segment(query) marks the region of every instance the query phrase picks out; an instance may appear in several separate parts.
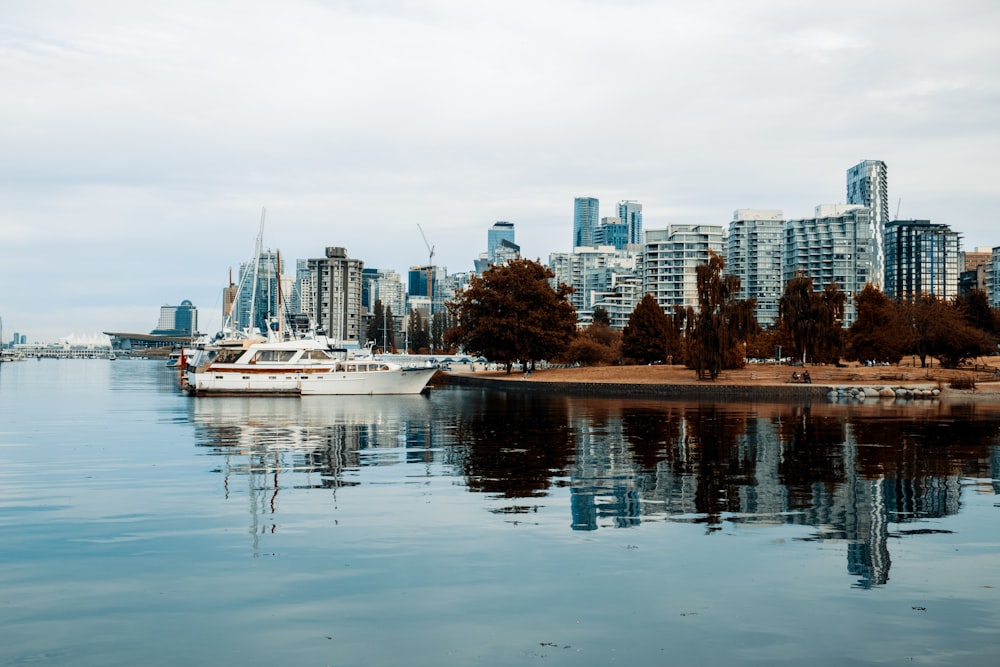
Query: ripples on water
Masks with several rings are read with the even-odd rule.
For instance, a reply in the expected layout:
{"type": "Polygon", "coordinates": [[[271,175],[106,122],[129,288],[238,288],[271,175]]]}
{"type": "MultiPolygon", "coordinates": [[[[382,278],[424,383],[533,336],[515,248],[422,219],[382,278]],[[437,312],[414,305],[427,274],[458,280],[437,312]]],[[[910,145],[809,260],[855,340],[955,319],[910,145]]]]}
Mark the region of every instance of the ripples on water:
{"type": "Polygon", "coordinates": [[[871,405],[691,403],[568,398],[451,388],[408,397],[190,398],[177,393],[171,372],[157,361],[48,361],[7,364],[0,368],[0,539],[4,545],[0,621],[20,638],[0,648],[0,664],[174,664],[178,662],[273,664],[584,664],[678,662],[824,664],[927,661],[936,664],[985,664],[1000,651],[993,629],[1000,620],[997,514],[1000,413],[993,405],[921,403],[871,405]]]}

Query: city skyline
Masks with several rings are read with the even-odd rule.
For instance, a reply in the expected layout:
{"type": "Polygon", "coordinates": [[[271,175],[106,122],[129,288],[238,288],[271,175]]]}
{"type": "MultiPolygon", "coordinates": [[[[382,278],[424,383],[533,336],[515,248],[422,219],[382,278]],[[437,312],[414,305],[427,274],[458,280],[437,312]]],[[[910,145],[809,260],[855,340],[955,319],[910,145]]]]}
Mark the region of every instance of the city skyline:
{"type": "Polygon", "coordinates": [[[41,341],[104,330],[148,330],[162,304],[189,299],[199,308],[201,329],[221,325],[221,285],[252,253],[261,208],[269,210],[263,243],[291,260],[322,256],[325,246],[343,247],[370,267],[405,271],[426,261],[422,230],[448,272],[471,271],[491,223],[514,222],[523,257],[544,260],[550,253],[571,251],[572,199],[585,193],[606,203],[601,215],[614,216],[617,201],[641,201],[644,229],[661,229],[673,224],[727,224],[736,209],[781,209],[788,219],[809,218],[816,204],[845,202],[844,169],[866,159],[888,164],[890,217],[930,220],[962,233],[964,249],[1000,244],[993,218],[998,206],[1000,48],[993,34],[1000,10],[988,1],[874,6],[854,1],[794,7],[774,2],[678,6],[671,3],[512,2],[496,8],[443,1],[323,5],[302,1],[206,5],[183,0],[163,6],[116,2],[58,8],[15,0],[7,5],[0,31],[0,81],[7,92],[0,132],[5,151],[0,218],[0,312],[5,328],[41,341]],[[613,25],[628,26],[630,38],[617,40],[613,25]]]}

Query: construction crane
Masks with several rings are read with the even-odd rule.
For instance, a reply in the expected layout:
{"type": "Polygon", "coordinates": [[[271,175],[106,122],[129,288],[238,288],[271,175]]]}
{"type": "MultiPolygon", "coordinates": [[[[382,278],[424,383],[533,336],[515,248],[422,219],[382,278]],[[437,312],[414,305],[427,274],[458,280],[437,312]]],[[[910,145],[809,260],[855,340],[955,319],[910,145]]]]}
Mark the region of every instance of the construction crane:
{"type": "Polygon", "coordinates": [[[434,247],[428,241],[426,236],[418,222],[417,225],[426,246],[428,250],[429,256],[427,268],[427,296],[430,301],[429,313],[433,313],[433,274],[434,270],[433,265],[434,247]]]}
{"type": "Polygon", "coordinates": [[[428,266],[433,265],[434,247],[429,244],[428,240],[421,227],[418,222],[417,225],[422,237],[426,247],[427,247],[429,254],[428,266]]]}

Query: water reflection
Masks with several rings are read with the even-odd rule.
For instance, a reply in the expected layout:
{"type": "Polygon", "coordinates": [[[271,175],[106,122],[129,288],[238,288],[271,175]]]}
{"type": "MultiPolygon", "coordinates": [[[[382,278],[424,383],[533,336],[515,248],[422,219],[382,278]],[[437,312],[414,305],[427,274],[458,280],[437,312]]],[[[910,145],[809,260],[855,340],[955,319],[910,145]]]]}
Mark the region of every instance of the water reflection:
{"type": "Polygon", "coordinates": [[[847,542],[848,571],[863,588],[889,581],[890,540],[933,530],[915,523],[958,513],[963,492],[1000,493],[1000,413],[987,406],[936,404],[924,406],[689,403],[558,397],[451,388],[416,397],[311,397],[307,399],[215,398],[191,401],[198,444],[225,461],[217,470],[225,474],[227,495],[232,477],[247,475],[255,502],[255,532],[264,513],[274,517],[279,489],[335,489],[361,483],[365,466],[423,464],[426,474],[459,477],[469,490],[500,501],[499,513],[534,511],[551,496],[569,497],[568,529],[587,531],[669,521],[702,524],[710,534],[729,524],[796,524],[813,527],[813,540],[847,542]]]}

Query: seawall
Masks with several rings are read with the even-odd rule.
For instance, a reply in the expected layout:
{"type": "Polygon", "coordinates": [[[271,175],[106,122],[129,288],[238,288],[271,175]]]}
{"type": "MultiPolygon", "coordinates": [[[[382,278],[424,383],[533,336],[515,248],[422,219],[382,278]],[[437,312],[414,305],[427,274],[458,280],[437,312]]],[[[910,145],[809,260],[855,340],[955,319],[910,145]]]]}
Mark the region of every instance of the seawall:
{"type": "Polygon", "coordinates": [[[447,373],[446,382],[450,384],[494,389],[504,391],[552,393],[580,396],[659,398],[675,400],[689,399],[704,400],[777,401],[804,401],[827,400],[831,386],[808,384],[762,385],[743,385],[702,382],[685,384],[538,381],[514,375],[502,377],[457,373],[447,373]]]}

